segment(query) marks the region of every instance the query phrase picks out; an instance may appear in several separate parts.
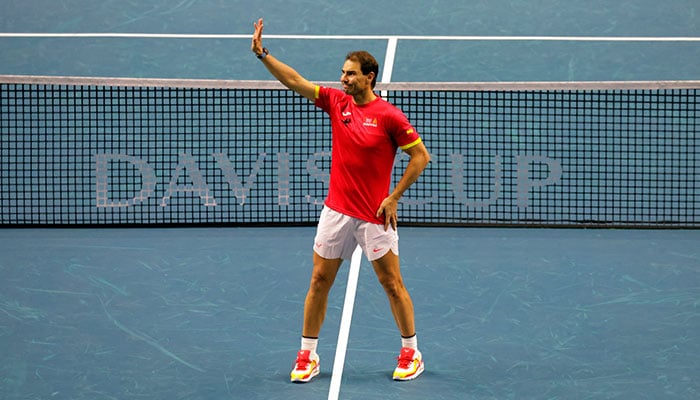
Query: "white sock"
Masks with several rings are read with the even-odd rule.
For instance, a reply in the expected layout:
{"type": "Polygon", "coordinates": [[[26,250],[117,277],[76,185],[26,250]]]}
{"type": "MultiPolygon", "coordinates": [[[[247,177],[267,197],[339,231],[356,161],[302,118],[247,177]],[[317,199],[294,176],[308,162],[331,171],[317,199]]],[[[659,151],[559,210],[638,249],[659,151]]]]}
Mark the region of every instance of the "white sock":
{"type": "Polygon", "coordinates": [[[316,355],[317,353],[318,338],[311,338],[303,337],[302,335],[301,342],[301,350],[310,350],[310,351],[312,355],[316,355]]]}
{"type": "Polygon", "coordinates": [[[417,341],[417,337],[418,336],[414,335],[412,336],[407,338],[402,336],[401,340],[402,342],[402,347],[412,348],[410,349],[418,350],[417,341]]]}

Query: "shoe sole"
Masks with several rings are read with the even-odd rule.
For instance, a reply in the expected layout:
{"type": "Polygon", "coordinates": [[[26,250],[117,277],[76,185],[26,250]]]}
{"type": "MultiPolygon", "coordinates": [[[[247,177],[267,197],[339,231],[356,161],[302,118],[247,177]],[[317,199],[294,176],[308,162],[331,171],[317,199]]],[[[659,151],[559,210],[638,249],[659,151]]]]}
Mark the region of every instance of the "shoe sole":
{"type": "Polygon", "coordinates": [[[320,373],[320,367],[316,367],[307,378],[296,378],[292,377],[290,382],[297,383],[307,383],[309,382],[316,376],[320,373]]]}
{"type": "Polygon", "coordinates": [[[421,364],[417,371],[413,374],[409,376],[403,377],[393,377],[393,380],[398,381],[408,381],[413,380],[417,378],[423,373],[424,369],[424,364],[422,361],[421,364]]]}

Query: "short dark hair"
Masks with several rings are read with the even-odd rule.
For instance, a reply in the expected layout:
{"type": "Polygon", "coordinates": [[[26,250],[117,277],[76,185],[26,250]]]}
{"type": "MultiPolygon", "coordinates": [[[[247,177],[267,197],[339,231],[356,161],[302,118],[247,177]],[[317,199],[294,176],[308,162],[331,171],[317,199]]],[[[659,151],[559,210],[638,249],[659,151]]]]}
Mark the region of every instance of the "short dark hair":
{"type": "Polygon", "coordinates": [[[371,72],[374,72],[374,77],[371,83],[371,87],[374,88],[376,84],[379,68],[378,62],[376,60],[369,52],[365,51],[351,51],[346,55],[346,60],[354,61],[359,63],[362,72],[365,76],[371,72]]]}

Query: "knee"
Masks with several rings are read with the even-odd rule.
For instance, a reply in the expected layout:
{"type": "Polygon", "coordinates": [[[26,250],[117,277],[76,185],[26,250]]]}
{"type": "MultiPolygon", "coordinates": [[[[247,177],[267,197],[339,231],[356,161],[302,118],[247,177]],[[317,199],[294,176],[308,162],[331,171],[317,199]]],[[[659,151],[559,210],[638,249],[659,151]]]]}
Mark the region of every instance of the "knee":
{"type": "Polygon", "coordinates": [[[333,284],[333,278],[326,274],[320,273],[314,273],[311,278],[310,285],[310,291],[317,293],[321,293],[328,292],[333,284]]]}
{"type": "Polygon", "coordinates": [[[384,289],[388,297],[393,298],[402,298],[406,290],[400,277],[385,277],[380,279],[380,283],[384,289]]]}

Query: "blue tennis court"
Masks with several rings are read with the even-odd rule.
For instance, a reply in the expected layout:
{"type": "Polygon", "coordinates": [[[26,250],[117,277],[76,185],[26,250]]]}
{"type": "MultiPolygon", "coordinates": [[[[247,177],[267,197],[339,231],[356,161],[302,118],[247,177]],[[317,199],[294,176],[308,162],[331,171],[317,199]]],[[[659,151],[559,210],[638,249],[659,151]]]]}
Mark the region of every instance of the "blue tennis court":
{"type": "MultiPolygon", "coordinates": [[[[639,230],[402,228],[402,257],[405,280],[415,299],[420,340],[426,359],[426,373],[414,382],[392,383],[391,375],[398,339],[384,294],[367,262],[362,265],[339,398],[357,399],[550,398],[695,398],[698,394],[698,242],[700,234],[697,230],[639,230]]],[[[327,399],[347,273],[344,267],[333,290],[319,348],[323,369],[319,378],[307,385],[290,384],[287,377],[298,342],[303,300],[308,277],[313,228],[217,228],[153,229],[55,229],[0,230],[3,276],[0,303],[3,344],[2,384],[3,398],[166,398],[327,399]]]]}
{"type": "Polygon", "coordinates": [[[349,49],[365,49],[376,55],[382,67],[389,37],[412,37],[398,40],[391,81],[401,82],[653,80],[692,80],[698,77],[700,26],[697,22],[698,6],[694,0],[677,0],[661,3],[650,0],[609,2],[605,0],[583,1],[540,0],[535,2],[516,0],[479,1],[461,4],[447,2],[387,1],[379,7],[373,1],[361,0],[349,5],[309,1],[293,6],[278,0],[255,6],[240,0],[214,4],[192,0],[176,2],[157,0],[142,2],[103,1],[98,4],[78,1],[57,5],[51,0],[33,0],[6,4],[0,19],[0,32],[14,33],[20,36],[0,35],[1,73],[8,74],[211,79],[271,79],[266,71],[254,62],[249,49],[254,20],[265,17],[266,46],[312,81],[337,81],[341,61],[349,49]],[[132,34],[136,37],[64,37],[57,34],[132,34]],[[183,36],[167,38],[156,36],[169,34],[183,36]]]}
{"type": "MultiPolygon", "coordinates": [[[[307,385],[289,384],[289,374],[299,342],[304,298],[311,269],[313,227],[273,227],[20,228],[7,225],[0,229],[0,397],[4,399],[457,399],[696,399],[700,394],[700,262],[698,229],[573,229],[406,227],[400,228],[402,272],[415,303],[419,342],[426,361],[426,371],[417,381],[398,383],[390,380],[400,343],[385,295],[366,259],[362,261],[339,393],[333,398],[333,368],[349,268],[346,262],[333,289],[319,347],[323,373],[307,385]]],[[[382,65],[392,54],[391,71],[381,70],[385,82],[453,82],[698,80],[700,43],[699,6],[692,1],[483,1],[457,5],[446,2],[357,2],[350,4],[269,1],[257,6],[241,1],[61,2],[35,0],[6,4],[0,19],[0,74],[151,78],[271,80],[249,49],[253,20],[265,17],[266,47],[313,81],[337,81],[341,61],[348,50],[362,48],[375,54],[382,65]]],[[[698,177],[698,153],[690,153],[689,176],[698,177]]],[[[688,206],[690,218],[699,206],[688,206]]]]}

